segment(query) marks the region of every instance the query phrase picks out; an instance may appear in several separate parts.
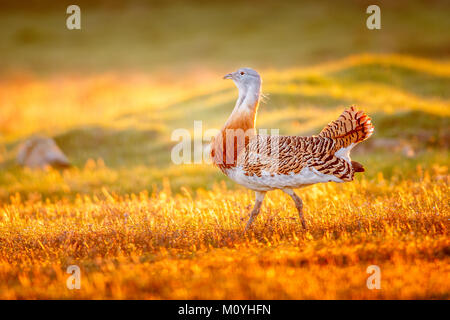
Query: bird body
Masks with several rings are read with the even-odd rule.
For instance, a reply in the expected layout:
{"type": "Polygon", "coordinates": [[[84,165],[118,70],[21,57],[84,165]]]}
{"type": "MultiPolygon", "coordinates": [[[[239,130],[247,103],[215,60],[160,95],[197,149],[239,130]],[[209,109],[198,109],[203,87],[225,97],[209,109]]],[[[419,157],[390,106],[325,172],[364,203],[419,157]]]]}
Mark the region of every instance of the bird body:
{"type": "Polygon", "coordinates": [[[302,210],[302,202],[292,189],[323,182],[343,182],[352,181],[355,173],[365,171],[362,165],[350,159],[350,152],[353,147],[371,136],[374,128],[369,117],[363,112],[358,110],[353,106],[343,112],[337,120],[331,122],[316,136],[301,137],[297,136],[257,135],[255,128],[255,124],[261,89],[261,78],[257,72],[249,68],[242,68],[235,72],[225,76],[225,78],[233,79],[239,90],[239,96],[234,109],[221,131],[212,142],[211,149],[211,156],[215,165],[223,171],[226,175],[239,184],[256,192],[256,201],[247,229],[259,212],[266,191],[281,189],[290,195],[296,204],[303,226],[306,226],[302,210]]]}

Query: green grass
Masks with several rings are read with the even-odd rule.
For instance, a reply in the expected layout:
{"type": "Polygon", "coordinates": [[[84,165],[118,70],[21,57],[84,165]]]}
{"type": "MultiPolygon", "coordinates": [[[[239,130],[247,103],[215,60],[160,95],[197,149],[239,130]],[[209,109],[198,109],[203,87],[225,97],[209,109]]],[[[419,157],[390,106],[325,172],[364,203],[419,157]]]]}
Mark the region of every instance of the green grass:
{"type": "MultiPolygon", "coordinates": [[[[3,64],[0,86],[0,200],[6,200],[17,191],[25,197],[39,193],[46,197],[69,196],[102,192],[102,187],[118,193],[137,193],[145,189],[160,188],[167,177],[176,192],[182,188],[210,188],[225,177],[214,168],[206,165],[174,166],[170,159],[170,152],[175,143],[170,138],[173,129],[184,128],[192,131],[194,120],[202,120],[204,129],[219,128],[231,112],[237,93],[233,85],[220,79],[224,72],[246,65],[257,68],[264,78],[263,89],[266,96],[260,107],[257,124],[261,128],[279,128],[281,134],[309,135],[318,133],[324,125],[338,116],[349,105],[356,104],[372,116],[376,129],[374,136],[353,152],[354,159],[365,164],[367,179],[376,179],[380,171],[387,177],[415,174],[418,165],[425,169],[436,170],[449,164],[450,71],[447,34],[441,30],[449,30],[448,2],[382,2],[382,30],[370,31],[365,28],[365,1],[351,1],[343,7],[330,2],[247,2],[187,2],[151,3],[135,1],[127,5],[110,1],[93,3],[79,2],[82,9],[82,31],[70,31],[65,28],[65,3],[41,4],[32,3],[26,8],[10,4],[0,12],[0,60],[3,64]],[[14,160],[18,145],[29,136],[37,133],[52,136],[74,164],[74,168],[64,173],[31,172],[17,167],[14,160]],[[406,156],[403,151],[377,147],[376,140],[381,138],[408,144],[414,151],[414,156],[406,156]]],[[[228,187],[237,186],[225,178],[228,187]]]]}
{"type": "MultiPolygon", "coordinates": [[[[105,110],[104,117],[97,119],[87,111],[88,124],[83,122],[70,125],[66,128],[55,127],[53,133],[55,140],[72,161],[74,168],[65,172],[35,172],[18,168],[14,163],[14,155],[18,145],[28,134],[11,133],[3,150],[2,170],[0,174],[0,184],[3,188],[0,198],[5,200],[18,191],[24,198],[37,193],[45,197],[73,197],[77,194],[102,194],[103,188],[119,194],[135,193],[161,188],[164,180],[168,179],[174,191],[178,192],[183,187],[192,190],[211,187],[224,179],[224,175],[210,165],[174,165],[170,157],[172,147],[178,142],[170,140],[171,131],[179,127],[193,131],[193,122],[201,119],[204,123],[204,129],[220,127],[232,109],[236,93],[231,83],[218,82],[211,91],[175,89],[181,92],[175,102],[164,105],[148,105],[142,101],[132,88],[111,79],[113,89],[99,84],[93,78],[87,88],[77,86],[83,98],[85,89],[97,106],[96,112],[105,110]],[[111,110],[102,101],[119,101],[127,95],[131,97],[111,110]],[[135,107],[135,111],[129,111],[129,100],[135,107]]],[[[431,61],[416,59],[415,86],[411,85],[407,88],[403,84],[409,79],[401,65],[405,58],[378,56],[372,57],[376,65],[389,61],[392,77],[397,80],[391,83],[390,78],[377,77],[373,80],[367,79],[362,83],[353,79],[360,77],[360,69],[372,69],[371,63],[366,62],[367,57],[363,56],[351,60],[360,67],[348,66],[348,60],[336,61],[341,70],[326,65],[308,70],[299,71],[293,70],[280,74],[268,72],[264,86],[267,97],[259,108],[258,128],[279,128],[281,134],[309,135],[318,133],[325,124],[335,118],[353,101],[371,115],[376,128],[374,136],[354,150],[353,158],[363,163],[367,169],[365,176],[369,179],[377,179],[380,172],[386,177],[408,177],[416,174],[418,165],[425,170],[445,173],[449,163],[448,139],[449,135],[449,102],[440,95],[423,96],[415,92],[423,90],[423,84],[429,81],[438,87],[445,76],[439,75],[432,79],[433,69],[425,66],[431,61]],[[383,147],[375,142],[381,139],[388,139],[393,146],[383,147]],[[407,155],[403,150],[405,146],[413,149],[413,155],[407,155]],[[335,74],[345,74],[344,80],[335,74]]],[[[76,103],[79,97],[75,96],[65,112],[77,113],[85,108],[76,103]]],[[[49,132],[45,121],[37,127],[37,132],[49,132]]],[[[22,118],[25,128],[29,120],[36,125],[25,111],[22,118]]],[[[53,98],[50,94],[38,102],[45,104],[53,98]]],[[[44,82],[39,85],[50,88],[55,84],[44,82]]],[[[226,179],[229,188],[237,187],[234,183],[226,179]]],[[[12,100],[18,99],[13,93],[12,100]]],[[[17,94],[22,97],[20,89],[17,94]]],[[[144,81],[143,87],[149,84],[144,81]]]]}
{"type": "Polygon", "coordinates": [[[450,7],[448,1],[377,1],[381,8],[382,29],[373,31],[366,28],[366,8],[372,1],[346,1],[345,5],[330,1],[261,1],[129,1],[78,1],[82,14],[82,29],[78,31],[67,30],[65,26],[67,2],[42,1],[23,4],[10,4],[0,11],[0,60],[5,62],[1,72],[28,70],[45,74],[64,71],[86,73],[93,73],[108,70],[139,70],[147,72],[161,71],[182,76],[187,70],[233,69],[238,66],[247,65],[257,68],[285,68],[301,65],[309,65],[366,52],[412,54],[440,59],[448,57],[449,49],[448,36],[445,31],[450,29],[448,14],[450,7]]]}
{"type": "Polygon", "coordinates": [[[76,0],[82,11],[82,31],[69,31],[65,27],[67,1],[21,1],[0,2],[0,299],[86,298],[206,299],[449,299],[448,264],[448,180],[450,128],[450,45],[448,40],[450,1],[377,1],[381,8],[382,29],[371,31],[365,27],[366,9],[371,0],[329,1],[162,1],[76,0]],[[194,121],[203,120],[203,129],[220,128],[232,110],[238,92],[231,82],[221,80],[222,75],[243,66],[251,66],[261,72],[265,97],[259,108],[257,124],[258,128],[275,128],[285,135],[316,135],[328,122],[337,118],[343,109],[354,103],[374,118],[375,134],[352,151],[352,158],[364,164],[366,171],[349,184],[318,184],[298,191],[304,202],[308,230],[301,229],[292,200],[279,190],[268,195],[251,233],[242,233],[254,195],[235,184],[212,165],[174,165],[170,159],[173,129],[184,128],[192,132],[194,121]],[[52,136],[74,165],[66,171],[24,169],[14,163],[18,145],[35,133],[52,136]],[[82,290],[66,290],[66,266],[78,264],[82,271],[82,290]],[[374,263],[382,268],[382,290],[368,290],[366,267],[374,263]]]}

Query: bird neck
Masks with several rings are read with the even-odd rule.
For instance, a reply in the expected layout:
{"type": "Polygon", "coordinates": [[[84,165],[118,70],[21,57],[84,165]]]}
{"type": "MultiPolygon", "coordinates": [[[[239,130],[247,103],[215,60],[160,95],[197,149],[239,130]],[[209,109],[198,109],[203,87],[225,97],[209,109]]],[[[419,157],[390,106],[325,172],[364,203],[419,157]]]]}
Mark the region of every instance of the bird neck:
{"type": "Polygon", "coordinates": [[[260,98],[260,93],[261,85],[258,83],[254,83],[247,87],[243,87],[239,88],[239,96],[237,100],[234,108],[230,116],[224,126],[222,131],[229,129],[241,129],[245,131],[251,129],[255,129],[256,116],[260,98]]]}
{"type": "Polygon", "coordinates": [[[244,88],[239,88],[239,96],[235,106],[230,116],[219,134],[213,141],[211,154],[213,161],[222,171],[226,172],[227,169],[236,165],[238,156],[249,140],[255,133],[255,121],[260,95],[260,83],[244,88]],[[227,144],[231,139],[231,145],[227,144]]]}

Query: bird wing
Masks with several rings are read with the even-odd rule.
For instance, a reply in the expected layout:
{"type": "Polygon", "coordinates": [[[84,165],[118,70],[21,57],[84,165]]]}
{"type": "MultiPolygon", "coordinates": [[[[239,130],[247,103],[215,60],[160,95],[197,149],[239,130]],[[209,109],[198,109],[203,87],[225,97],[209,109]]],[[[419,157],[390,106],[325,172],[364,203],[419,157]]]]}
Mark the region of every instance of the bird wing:
{"type": "Polygon", "coordinates": [[[298,174],[304,168],[313,168],[323,174],[330,174],[346,181],[353,179],[353,172],[351,164],[341,158],[334,155],[336,142],[329,138],[317,136],[306,137],[292,136],[265,136],[257,135],[248,144],[245,150],[238,158],[238,165],[241,166],[246,175],[253,176],[253,175],[260,176],[263,174],[276,175],[298,174]]]}
{"type": "Polygon", "coordinates": [[[318,136],[301,137],[297,136],[280,136],[258,135],[251,139],[244,150],[239,156],[238,163],[243,169],[246,175],[251,175],[261,176],[261,174],[277,175],[298,174],[304,167],[314,169],[321,174],[332,175],[344,181],[351,181],[355,172],[365,171],[360,163],[350,162],[349,152],[356,144],[365,140],[372,135],[374,128],[369,117],[363,112],[352,107],[344,111],[338,119],[330,123],[322,130],[318,136]]]}

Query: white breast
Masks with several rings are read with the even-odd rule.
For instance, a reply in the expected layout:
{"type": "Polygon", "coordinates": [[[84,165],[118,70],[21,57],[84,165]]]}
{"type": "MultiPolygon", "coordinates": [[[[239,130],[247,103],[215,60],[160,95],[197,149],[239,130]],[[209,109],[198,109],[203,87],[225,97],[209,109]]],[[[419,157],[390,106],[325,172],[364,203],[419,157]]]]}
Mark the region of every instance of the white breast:
{"type": "Polygon", "coordinates": [[[227,175],[233,180],[239,184],[250,189],[258,191],[266,191],[275,189],[290,188],[298,188],[318,183],[334,181],[335,182],[345,182],[333,175],[325,174],[321,173],[315,169],[306,167],[296,174],[292,173],[286,175],[282,174],[276,174],[272,176],[269,172],[262,171],[260,178],[256,175],[250,176],[245,175],[241,167],[237,167],[226,170],[227,175]]]}

